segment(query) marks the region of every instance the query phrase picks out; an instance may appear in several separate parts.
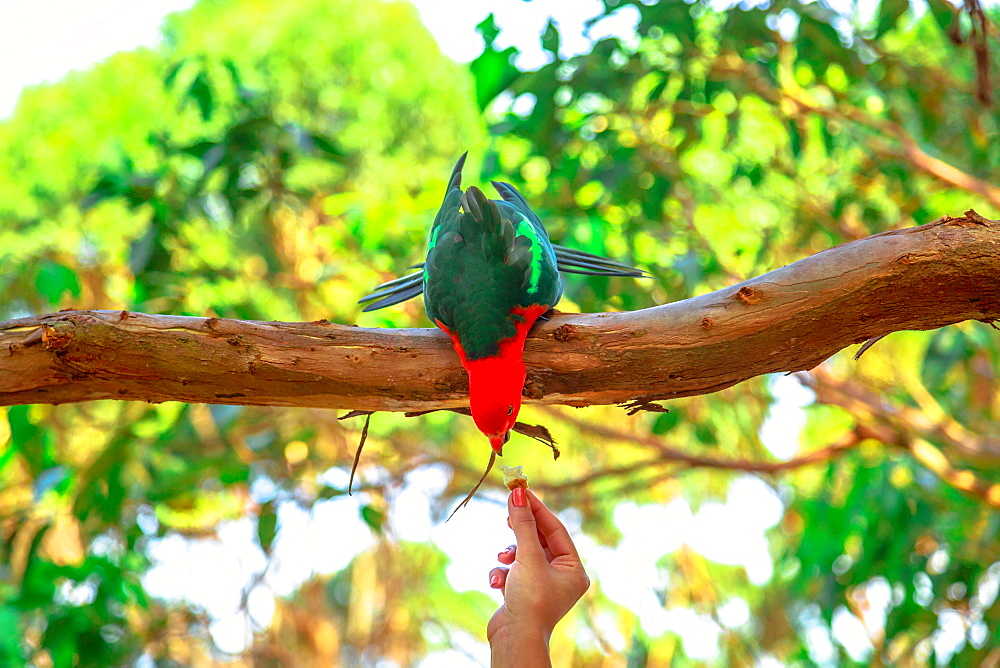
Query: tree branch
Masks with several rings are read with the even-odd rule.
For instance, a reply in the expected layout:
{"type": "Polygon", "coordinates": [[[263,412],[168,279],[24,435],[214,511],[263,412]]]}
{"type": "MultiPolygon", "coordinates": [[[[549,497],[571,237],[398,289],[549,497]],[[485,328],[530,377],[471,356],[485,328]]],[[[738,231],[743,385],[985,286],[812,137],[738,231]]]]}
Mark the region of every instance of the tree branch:
{"type": "MultiPolygon", "coordinates": [[[[526,345],[527,402],[581,406],[652,401],[715,392],[761,374],[809,370],[844,347],[901,329],[933,329],[969,319],[1000,320],[1000,224],[969,212],[962,218],[945,218],[926,225],[884,233],[832,248],[761,276],[706,295],[635,312],[556,315],[533,331],[526,345]]],[[[0,405],[73,402],[107,399],[417,411],[457,407],[467,403],[467,380],[445,334],[435,329],[370,329],[326,323],[259,322],[104,311],[71,311],[0,322],[0,405]]]]}
{"type": "Polygon", "coordinates": [[[573,482],[574,484],[583,483],[603,476],[634,472],[647,466],[673,464],[689,469],[698,468],[709,468],[770,474],[782,472],[815,464],[826,463],[858,445],[870,435],[868,431],[860,427],[843,435],[840,439],[826,446],[787,460],[763,461],[693,454],[678,447],[672,447],[654,435],[629,433],[607,425],[600,425],[561,413],[556,414],[556,409],[546,409],[554,417],[575,427],[583,433],[609,440],[636,444],[651,449],[654,455],[650,460],[636,463],[621,468],[597,471],[590,476],[573,482]]]}
{"type": "Polygon", "coordinates": [[[915,459],[945,483],[966,494],[991,506],[1000,508],[1000,483],[989,483],[970,470],[957,467],[931,440],[937,440],[965,457],[988,461],[997,461],[999,441],[990,437],[977,437],[962,429],[955,435],[958,424],[929,420],[927,416],[909,407],[890,405],[882,398],[850,381],[834,379],[829,373],[818,371],[800,379],[813,389],[819,402],[842,407],[856,418],[855,432],[860,432],[885,444],[909,451],[915,459]]]}
{"type": "MultiPolygon", "coordinates": [[[[714,73],[719,76],[737,77],[757,93],[779,107],[786,101],[794,104],[799,111],[828,118],[850,121],[875,131],[877,135],[868,138],[869,148],[875,152],[908,161],[914,168],[947,185],[957,187],[985,198],[993,205],[1000,207],[1000,188],[961,170],[955,166],[927,154],[910,133],[897,123],[868,113],[851,104],[841,101],[831,106],[819,104],[797,85],[793,77],[785,77],[778,88],[768,78],[762,74],[760,68],[737,57],[721,58],[715,67],[714,73]],[[894,137],[902,146],[898,148],[880,137],[894,137]]],[[[981,57],[977,53],[977,67],[981,57]]]]}
{"type": "MultiPolygon", "coordinates": [[[[801,377],[802,382],[814,391],[819,402],[841,407],[855,417],[858,422],[878,431],[878,438],[886,443],[909,447],[907,439],[920,438],[941,443],[946,446],[956,455],[982,464],[1000,460],[1000,438],[987,434],[977,434],[966,428],[936,405],[929,407],[918,393],[915,398],[921,407],[916,408],[888,401],[885,396],[857,382],[847,379],[838,379],[828,372],[816,369],[812,374],[801,377]]],[[[911,387],[911,394],[924,388],[911,387]]]]}

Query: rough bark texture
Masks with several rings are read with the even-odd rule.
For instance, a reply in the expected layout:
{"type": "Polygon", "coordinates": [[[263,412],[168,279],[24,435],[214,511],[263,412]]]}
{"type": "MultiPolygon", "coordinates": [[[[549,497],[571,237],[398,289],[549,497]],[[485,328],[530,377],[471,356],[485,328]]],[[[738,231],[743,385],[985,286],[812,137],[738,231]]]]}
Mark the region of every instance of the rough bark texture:
{"type": "MultiPolygon", "coordinates": [[[[844,347],[898,330],[935,328],[970,319],[1000,320],[1000,224],[969,212],[965,216],[878,235],[833,248],[748,281],[705,295],[636,312],[557,315],[534,329],[526,345],[527,402],[581,405],[644,402],[714,392],[761,374],[810,369],[844,347]]],[[[69,311],[0,323],[0,405],[73,402],[106,399],[416,411],[462,406],[467,402],[467,380],[447,337],[435,329],[369,329],[326,323],[255,322],[110,311],[69,311]]]]}

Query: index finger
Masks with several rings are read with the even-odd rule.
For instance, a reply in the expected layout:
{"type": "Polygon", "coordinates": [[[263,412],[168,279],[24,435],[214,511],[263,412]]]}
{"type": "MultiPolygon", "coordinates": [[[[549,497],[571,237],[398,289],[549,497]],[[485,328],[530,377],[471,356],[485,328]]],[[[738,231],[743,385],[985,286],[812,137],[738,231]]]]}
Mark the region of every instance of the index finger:
{"type": "Polygon", "coordinates": [[[535,519],[538,531],[544,539],[553,557],[570,556],[580,559],[574,543],[564,525],[558,518],[531,490],[526,490],[530,506],[535,519]]]}
{"type": "Polygon", "coordinates": [[[548,563],[540,538],[541,534],[534,515],[534,511],[530,504],[519,506],[513,505],[516,494],[512,492],[508,498],[508,523],[514,532],[517,544],[515,560],[520,563],[538,566],[548,563]]]}

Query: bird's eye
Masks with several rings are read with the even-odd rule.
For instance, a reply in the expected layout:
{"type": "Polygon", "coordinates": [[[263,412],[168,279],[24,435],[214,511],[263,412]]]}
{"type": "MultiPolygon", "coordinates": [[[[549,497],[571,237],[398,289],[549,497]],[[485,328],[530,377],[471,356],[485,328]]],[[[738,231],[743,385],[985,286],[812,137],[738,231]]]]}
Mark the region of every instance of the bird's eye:
{"type": "Polygon", "coordinates": [[[511,405],[508,406],[507,415],[509,416],[513,414],[513,406],[511,405]]]}

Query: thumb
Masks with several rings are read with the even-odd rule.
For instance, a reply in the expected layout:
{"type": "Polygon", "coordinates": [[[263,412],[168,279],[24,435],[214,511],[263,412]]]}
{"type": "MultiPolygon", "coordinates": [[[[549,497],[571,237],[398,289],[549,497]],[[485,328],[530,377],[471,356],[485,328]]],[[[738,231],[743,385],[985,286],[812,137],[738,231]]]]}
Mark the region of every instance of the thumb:
{"type": "Polygon", "coordinates": [[[517,546],[516,561],[528,563],[544,561],[544,552],[538,537],[537,526],[531,503],[531,497],[522,489],[515,489],[508,498],[508,509],[510,525],[515,534],[517,546]],[[522,502],[520,507],[515,501],[522,502]]]}

